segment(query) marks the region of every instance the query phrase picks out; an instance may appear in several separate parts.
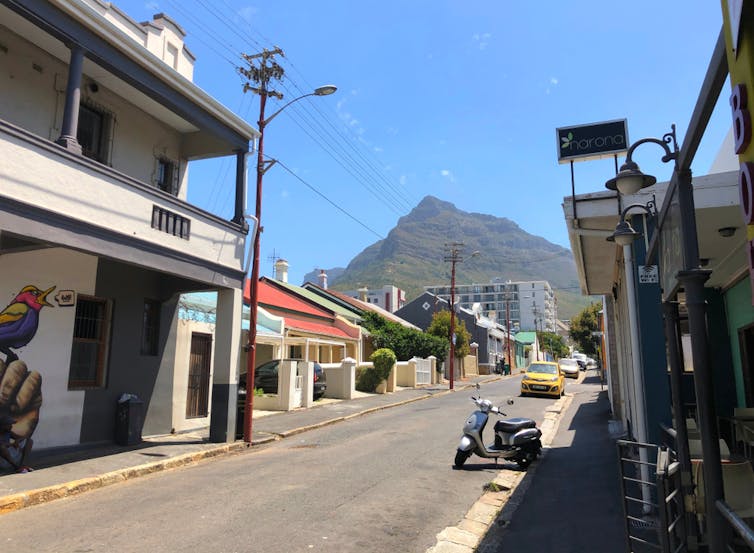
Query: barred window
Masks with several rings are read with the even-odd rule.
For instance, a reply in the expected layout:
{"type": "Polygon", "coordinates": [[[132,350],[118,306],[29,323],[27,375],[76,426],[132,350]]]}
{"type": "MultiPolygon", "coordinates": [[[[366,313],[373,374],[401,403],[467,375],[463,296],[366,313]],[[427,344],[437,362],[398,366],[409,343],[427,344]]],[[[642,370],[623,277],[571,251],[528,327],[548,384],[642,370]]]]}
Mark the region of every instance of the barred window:
{"type": "Polygon", "coordinates": [[[109,346],[111,319],[111,302],[105,299],[79,295],[77,300],[70,363],[68,389],[74,389],[100,387],[104,386],[104,378],[109,346]]]}

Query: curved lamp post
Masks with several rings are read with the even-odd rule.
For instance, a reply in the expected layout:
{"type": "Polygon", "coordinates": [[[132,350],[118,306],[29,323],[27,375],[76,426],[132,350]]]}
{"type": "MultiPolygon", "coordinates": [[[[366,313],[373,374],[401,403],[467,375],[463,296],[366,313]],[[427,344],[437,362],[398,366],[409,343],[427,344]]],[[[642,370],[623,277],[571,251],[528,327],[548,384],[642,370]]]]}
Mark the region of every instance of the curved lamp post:
{"type": "Polygon", "coordinates": [[[628,149],[626,159],[617,175],[606,182],[605,187],[611,190],[617,190],[620,194],[627,195],[634,194],[643,188],[654,185],[657,179],[653,176],[642,173],[638,165],[632,160],[632,156],[635,149],[642,144],[647,143],[655,143],[662,147],[665,151],[665,155],[661,158],[664,163],[678,158],[678,148],[676,140],[675,127],[673,123],[671,132],[664,134],[662,139],[650,138],[642,139],[632,144],[628,149]],[[672,151],[668,145],[672,143],[673,149],[672,151]]]}
{"type": "MultiPolygon", "coordinates": [[[[675,125],[671,125],[671,132],[663,135],[662,139],[650,138],[639,140],[628,148],[626,160],[617,175],[606,182],[605,187],[621,194],[633,194],[656,182],[656,178],[643,173],[632,159],[633,152],[641,144],[654,143],[662,147],[665,152],[662,162],[675,161],[669,192],[678,195],[679,214],[681,221],[683,265],[674,278],[685,291],[694,375],[694,383],[703,454],[705,487],[705,503],[710,551],[716,553],[724,551],[725,522],[716,505],[717,500],[724,498],[717,427],[713,393],[714,385],[709,359],[710,353],[704,284],[711,273],[700,268],[691,171],[689,167],[679,164],[679,152],[676,140],[675,125]]],[[[663,306],[671,372],[671,392],[677,438],[678,456],[684,480],[690,481],[690,465],[687,432],[681,394],[682,377],[679,357],[677,332],[678,310],[677,301],[663,300],[663,306]]],[[[618,244],[625,244],[624,250],[630,257],[630,244],[638,235],[625,220],[625,212],[634,206],[627,206],[612,237],[618,244]]],[[[690,484],[684,484],[684,496],[691,493],[690,484]]],[[[637,361],[634,366],[634,372],[642,370],[637,361]]],[[[688,522],[693,528],[694,520],[689,514],[688,522]]],[[[629,301],[629,315],[634,303],[629,301]]],[[[638,343],[631,347],[638,353],[638,343]]]]}
{"type": "Polygon", "coordinates": [[[274,160],[265,162],[263,153],[264,135],[264,129],[280,112],[293,103],[310,96],[324,96],[336,93],[337,87],[333,85],[327,85],[316,88],[313,92],[300,96],[290,101],[266,118],[264,114],[268,91],[264,85],[259,89],[249,88],[260,94],[260,112],[258,124],[259,132],[257,155],[256,202],[255,214],[257,227],[253,244],[253,257],[252,274],[250,278],[250,324],[247,348],[246,392],[244,416],[244,441],[248,443],[252,442],[252,428],[254,375],[256,360],[256,330],[257,320],[260,243],[260,236],[263,229],[261,225],[262,190],[263,177],[267,170],[275,164],[274,160]]]}
{"type": "Polygon", "coordinates": [[[605,239],[608,241],[615,242],[621,246],[629,245],[642,234],[636,231],[626,219],[627,214],[631,209],[638,208],[644,210],[649,216],[656,217],[655,201],[651,200],[645,204],[632,204],[624,208],[621,213],[620,219],[613,234],[605,239]]]}

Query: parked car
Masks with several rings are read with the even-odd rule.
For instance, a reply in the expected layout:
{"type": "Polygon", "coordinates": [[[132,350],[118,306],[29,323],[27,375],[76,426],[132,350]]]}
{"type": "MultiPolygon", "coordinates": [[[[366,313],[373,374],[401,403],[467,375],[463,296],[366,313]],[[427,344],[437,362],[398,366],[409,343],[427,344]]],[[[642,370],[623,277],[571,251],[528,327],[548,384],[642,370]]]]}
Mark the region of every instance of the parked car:
{"type": "Polygon", "coordinates": [[[541,361],[537,361],[532,363],[527,367],[526,372],[521,382],[521,396],[525,396],[531,394],[542,395],[546,395],[558,397],[564,395],[565,387],[565,380],[564,376],[556,362],[541,361]]]}
{"type": "Polygon", "coordinates": [[[578,363],[581,370],[586,370],[587,364],[587,357],[585,354],[576,352],[572,354],[572,358],[576,359],[578,363]]]}
{"type": "Polygon", "coordinates": [[[578,378],[580,368],[579,364],[577,360],[573,358],[561,358],[558,362],[558,364],[565,377],[578,378]]]}
{"type": "MultiPolygon", "coordinates": [[[[280,359],[275,359],[259,365],[255,370],[254,387],[263,390],[264,393],[278,394],[278,368],[282,360],[280,359]]],[[[314,375],[313,396],[314,400],[318,400],[324,396],[327,387],[325,373],[320,364],[314,361],[314,375]]],[[[246,390],[246,373],[241,373],[239,380],[239,393],[243,390],[244,395],[246,390]]],[[[302,360],[285,360],[291,361],[306,362],[302,360]]]]}

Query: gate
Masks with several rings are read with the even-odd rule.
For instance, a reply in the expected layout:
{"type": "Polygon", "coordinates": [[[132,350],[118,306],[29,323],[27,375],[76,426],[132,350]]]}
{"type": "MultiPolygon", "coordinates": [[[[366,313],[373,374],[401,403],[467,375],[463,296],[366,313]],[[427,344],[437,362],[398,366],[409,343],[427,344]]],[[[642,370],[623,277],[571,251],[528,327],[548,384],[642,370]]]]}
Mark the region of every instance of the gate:
{"type": "Polygon", "coordinates": [[[654,551],[665,553],[684,553],[688,552],[686,520],[681,481],[680,465],[674,458],[672,452],[657,445],[618,440],[617,444],[625,523],[627,549],[627,553],[640,553],[654,551]]]}
{"type": "Polygon", "coordinates": [[[200,333],[192,333],[191,339],[186,410],[186,418],[206,417],[208,413],[209,387],[212,344],[212,335],[200,333]]]}
{"type": "Polygon", "coordinates": [[[416,385],[427,385],[431,384],[431,361],[428,359],[414,358],[416,365],[416,385]]]}

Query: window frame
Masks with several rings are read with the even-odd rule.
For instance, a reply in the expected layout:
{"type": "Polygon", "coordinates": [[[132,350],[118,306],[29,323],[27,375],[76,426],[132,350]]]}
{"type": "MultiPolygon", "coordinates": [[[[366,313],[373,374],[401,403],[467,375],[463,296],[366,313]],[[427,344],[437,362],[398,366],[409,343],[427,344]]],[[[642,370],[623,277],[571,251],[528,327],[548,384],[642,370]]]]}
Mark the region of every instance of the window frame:
{"type": "Polygon", "coordinates": [[[177,196],[178,192],[178,180],[179,166],[177,162],[165,156],[157,156],[155,163],[155,171],[153,183],[156,188],[173,196],[177,196]],[[169,168],[169,172],[164,170],[169,168]],[[165,177],[165,173],[169,174],[165,177]]]}
{"type": "Polygon", "coordinates": [[[78,294],[77,298],[71,349],[71,357],[69,361],[68,390],[76,390],[100,388],[105,387],[105,377],[109,356],[111,337],[113,310],[113,303],[111,299],[88,295],[78,294]],[[93,343],[98,343],[96,367],[94,369],[94,378],[85,380],[73,378],[72,371],[73,356],[78,343],[93,343]],[[98,322],[105,327],[98,330],[99,339],[94,339],[76,336],[77,324],[80,315],[79,307],[84,302],[94,303],[104,307],[104,315],[98,322]]]}
{"type": "Polygon", "coordinates": [[[141,339],[140,354],[144,356],[157,356],[159,352],[160,326],[162,302],[153,299],[145,298],[143,303],[142,320],[142,334],[141,339]]]}
{"type": "Polygon", "coordinates": [[[95,161],[105,164],[109,164],[110,148],[110,137],[113,126],[114,118],[113,114],[106,109],[89,101],[82,101],[79,106],[79,113],[77,125],[77,140],[82,149],[82,155],[95,161]],[[99,123],[99,134],[96,146],[96,150],[85,148],[80,134],[83,127],[82,122],[82,113],[87,111],[97,116],[99,123]]]}

